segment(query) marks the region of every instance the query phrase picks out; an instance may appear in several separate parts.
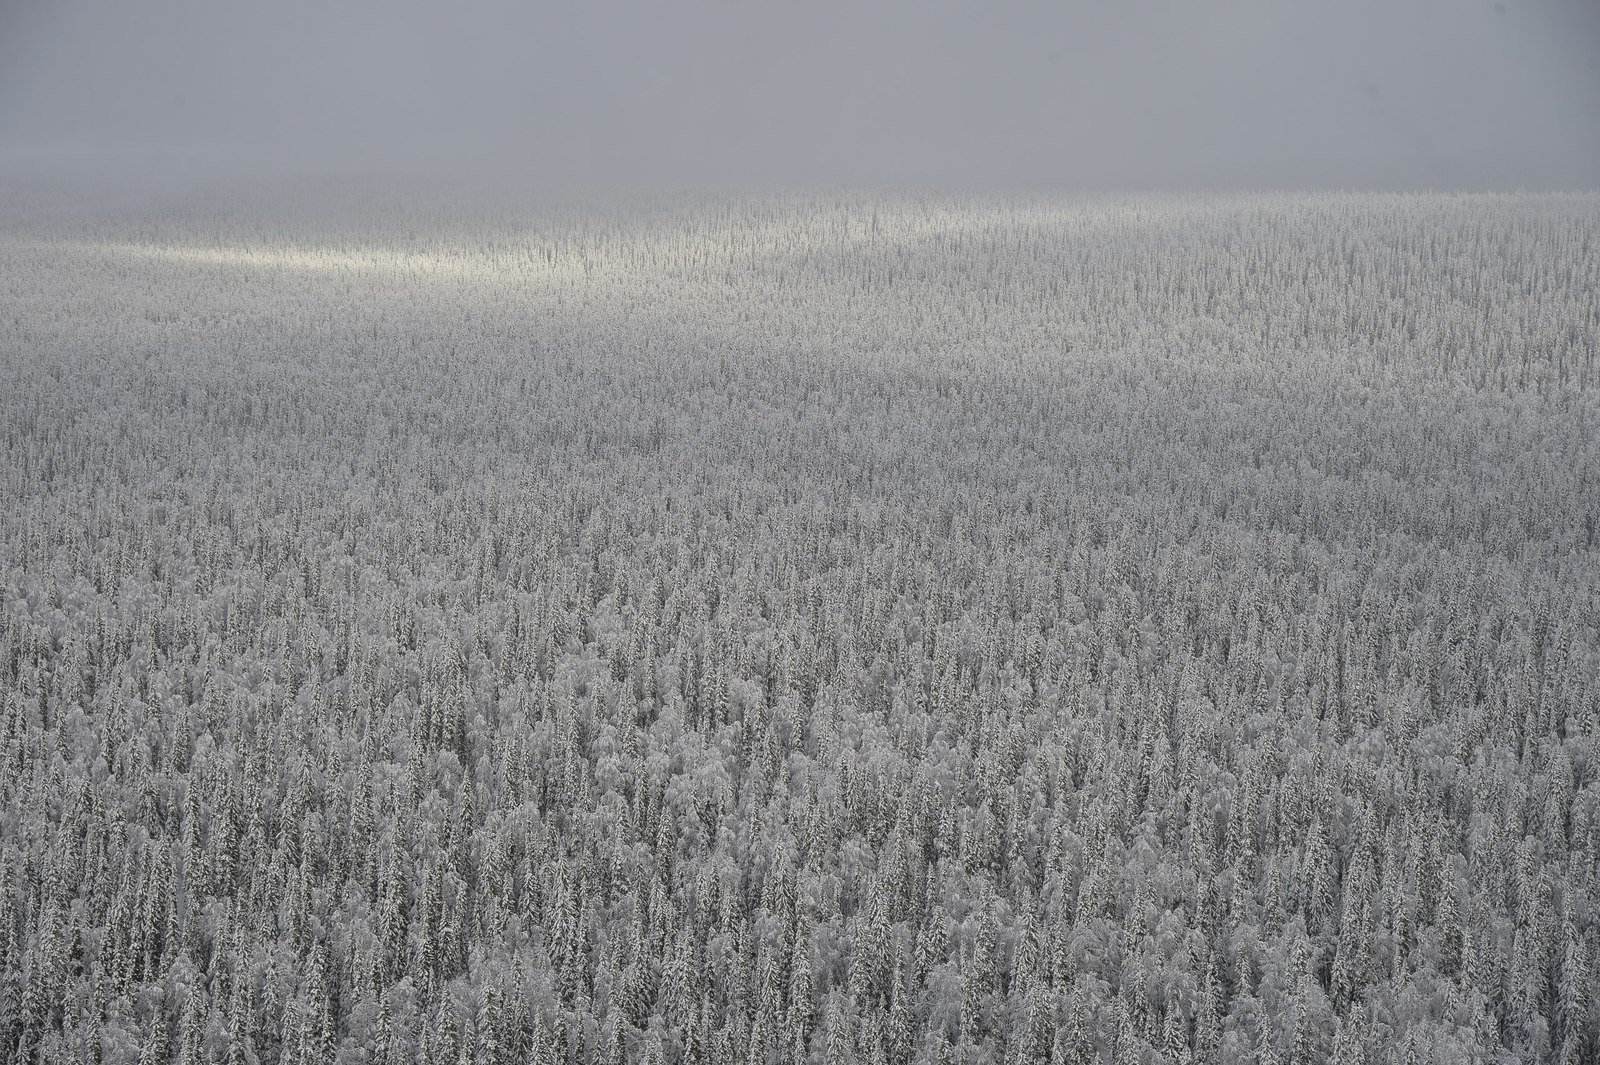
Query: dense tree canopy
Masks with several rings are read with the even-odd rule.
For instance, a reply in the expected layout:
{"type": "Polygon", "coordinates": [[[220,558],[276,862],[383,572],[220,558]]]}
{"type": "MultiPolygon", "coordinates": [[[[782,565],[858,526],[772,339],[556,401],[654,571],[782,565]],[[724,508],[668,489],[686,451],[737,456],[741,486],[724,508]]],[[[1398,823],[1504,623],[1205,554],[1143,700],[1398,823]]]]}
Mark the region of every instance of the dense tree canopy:
{"type": "Polygon", "coordinates": [[[1271,196],[1087,200],[823,194],[543,202],[409,190],[304,188],[133,205],[12,191],[0,220],[0,1055],[19,1062],[914,1063],[1593,1061],[1600,1052],[1600,339],[1600,197],[1271,196]]]}

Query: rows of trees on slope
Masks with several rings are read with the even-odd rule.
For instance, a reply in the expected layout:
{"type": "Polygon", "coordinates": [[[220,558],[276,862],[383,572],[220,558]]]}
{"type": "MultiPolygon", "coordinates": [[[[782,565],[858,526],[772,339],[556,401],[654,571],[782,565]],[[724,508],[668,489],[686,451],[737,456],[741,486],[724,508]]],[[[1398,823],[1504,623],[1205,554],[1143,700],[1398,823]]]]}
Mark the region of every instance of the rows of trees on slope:
{"type": "Polygon", "coordinates": [[[455,204],[307,218],[303,206],[221,200],[144,213],[19,214],[0,228],[0,499],[0,1056],[89,1062],[1002,1063],[1591,1061],[1600,1051],[1600,554],[1600,434],[1593,386],[1600,212],[1593,198],[1275,198],[1067,203],[882,197],[641,203],[529,215],[455,204]]]}

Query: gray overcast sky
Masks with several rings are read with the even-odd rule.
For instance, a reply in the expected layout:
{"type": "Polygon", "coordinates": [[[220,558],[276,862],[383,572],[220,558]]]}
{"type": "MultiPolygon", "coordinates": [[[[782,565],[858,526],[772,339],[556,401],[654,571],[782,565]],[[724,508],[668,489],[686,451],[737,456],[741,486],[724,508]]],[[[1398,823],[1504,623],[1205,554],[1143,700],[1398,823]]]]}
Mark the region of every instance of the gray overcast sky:
{"type": "Polygon", "coordinates": [[[49,148],[59,158],[104,158],[104,152],[183,164],[491,168],[569,179],[910,183],[1098,187],[1600,187],[1600,0],[1057,0],[1051,3],[870,0],[460,0],[0,0],[0,146],[13,157],[49,148]]]}

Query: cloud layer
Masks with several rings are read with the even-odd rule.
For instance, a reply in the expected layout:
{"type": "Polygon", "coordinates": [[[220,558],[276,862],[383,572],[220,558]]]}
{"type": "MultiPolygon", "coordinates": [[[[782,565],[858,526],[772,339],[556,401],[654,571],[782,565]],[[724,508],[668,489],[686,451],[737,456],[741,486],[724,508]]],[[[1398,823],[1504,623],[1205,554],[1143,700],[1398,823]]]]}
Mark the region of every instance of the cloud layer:
{"type": "Polygon", "coordinates": [[[244,168],[362,166],[528,172],[557,179],[937,183],[1083,187],[1563,187],[1600,185],[1600,7],[1578,0],[1279,0],[955,3],[950,0],[787,3],[706,0],[417,3],[208,0],[71,0],[43,11],[9,13],[0,32],[0,141],[10,152],[114,154],[244,168]]]}

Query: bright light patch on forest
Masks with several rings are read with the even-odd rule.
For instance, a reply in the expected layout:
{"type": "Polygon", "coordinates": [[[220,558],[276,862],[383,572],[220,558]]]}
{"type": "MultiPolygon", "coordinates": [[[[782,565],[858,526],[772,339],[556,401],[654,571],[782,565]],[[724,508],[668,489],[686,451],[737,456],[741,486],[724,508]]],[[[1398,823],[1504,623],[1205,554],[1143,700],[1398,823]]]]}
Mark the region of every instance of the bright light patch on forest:
{"type": "Polygon", "coordinates": [[[173,198],[166,207],[62,199],[20,186],[0,203],[0,1056],[15,1061],[717,1063],[1584,1062],[1600,1049],[1600,195],[960,196],[846,192],[561,199],[309,186],[173,198]]]}

